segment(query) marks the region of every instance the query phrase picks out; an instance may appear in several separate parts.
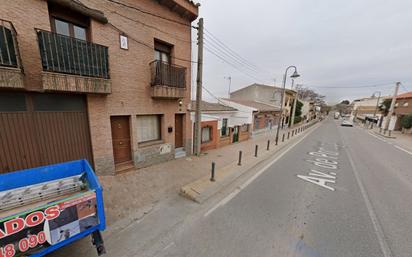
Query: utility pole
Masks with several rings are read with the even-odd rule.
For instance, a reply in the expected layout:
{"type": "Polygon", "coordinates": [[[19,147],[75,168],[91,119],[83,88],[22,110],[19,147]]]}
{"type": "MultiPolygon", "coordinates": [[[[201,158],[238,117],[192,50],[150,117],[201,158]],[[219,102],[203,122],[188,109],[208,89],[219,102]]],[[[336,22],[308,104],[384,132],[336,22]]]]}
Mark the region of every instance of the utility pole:
{"type": "Polygon", "coordinates": [[[228,96],[228,98],[230,98],[231,88],[231,80],[232,80],[231,76],[227,76],[229,77],[224,77],[224,78],[229,80],[228,96]]]}
{"type": "Polygon", "coordinates": [[[397,96],[399,90],[400,82],[396,82],[395,90],[392,99],[389,111],[386,118],[384,129],[387,130],[388,130],[390,121],[393,113],[394,111],[395,104],[397,96]]]}
{"type": "Polygon", "coordinates": [[[196,96],[195,121],[194,141],[194,154],[198,156],[200,155],[201,143],[201,113],[202,89],[202,82],[203,60],[203,18],[200,18],[198,22],[198,59],[197,63],[196,96]]]}

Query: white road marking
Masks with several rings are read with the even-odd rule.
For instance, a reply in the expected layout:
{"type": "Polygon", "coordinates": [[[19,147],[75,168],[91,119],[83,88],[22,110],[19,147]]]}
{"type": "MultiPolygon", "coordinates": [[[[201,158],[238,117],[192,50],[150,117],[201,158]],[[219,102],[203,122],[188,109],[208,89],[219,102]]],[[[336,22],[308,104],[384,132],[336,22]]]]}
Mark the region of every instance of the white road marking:
{"type": "Polygon", "coordinates": [[[165,248],[164,246],[163,251],[166,250],[176,244],[173,242],[169,243],[165,248]]]}
{"type": "Polygon", "coordinates": [[[389,141],[381,138],[376,135],[372,134],[373,133],[368,132],[368,134],[380,140],[381,141],[394,146],[394,147],[411,155],[412,155],[412,152],[405,149],[404,148],[389,141]]]}
{"type": "Polygon", "coordinates": [[[302,179],[304,180],[320,186],[330,190],[332,191],[336,191],[335,190],[333,187],[326,185],[327,182],[335,184],[335,180],[330,179],[326,179],[315,177],[301,175],[297,175],[297,177],[302,179]]]}
{"type": "Polygon", "coordinates": [[[412,155],[412,152],[405,149],[397,145],[394,145],[395,148],[396,146],[396,148],[405,152],[411,155],[412,155]]]}
{"type": "Polygon", "coordinates": [[[376,234],[378,239],[381,250],[384,256],[385,257],[392,257],[392,254],[388,244],[387,245],[383,231],[376,214],[373,209],[371,202],[368,196],[363,184],[361,180],[358,172],[356,168],[353,160],[349,152],[346,148],[344,148],[345,152],[346,152],[354,174],[358,185],[365,203],[376,234]]]}
{"type": "Polygon", "coordinates": [[[207,217],[217,209],[222,206],[229,202],[231,200],[240,192],[244,189],[258,177],[263,173],[276,162],[292,149],[315,130],[313,129],[296,142],[290,146],[283,152],[274,159],[255,174],[243,184],[235,189],[234,191],[220,201],[213,207],[207,211],[204,215],[204,217],[207,217]]]}

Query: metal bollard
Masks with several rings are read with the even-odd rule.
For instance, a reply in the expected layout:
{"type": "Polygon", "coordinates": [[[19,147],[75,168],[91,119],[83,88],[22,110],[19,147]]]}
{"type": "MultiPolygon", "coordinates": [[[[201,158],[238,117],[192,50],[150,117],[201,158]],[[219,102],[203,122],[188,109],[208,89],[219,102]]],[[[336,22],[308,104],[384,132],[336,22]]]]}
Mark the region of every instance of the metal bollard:
{"type": "Polygon", "coordinates": [[[383,134],[385,135],[387,130],[385,129],[384,128],[383,134]]]}
{"type": "Polygon", "coordinates": [[[212,162],[211,176],[210,181],[214,182],[215,180],[215,162],[212,162]]]}
{"type": "Polygon", "coordinates": [[[291,138],[290,137],[290,132],[288,130],[288,134],[287,139],[291,138]]]}
{"type": "Polygon", "coordinates": [[[253,156],[258,157],[258,145],[255,145],[255,155],[253,156]]]}
{"type": "Polygon", "coordinates": [[[269,151],[270,147],[270,140],[268,140],[267,143],[267,151],[269,151]]]}
{"type": "Polygon", "coordinates": [[[294,134],[294,130],[292,130],[292,135],[291,135],[293,138],[294,134]]]}
{"type": "Polygon", "coordinates": [[[275,141],[275,145],[278,145],[278,138],[279,140],[278,136],[276,136],[275,141]]]}
{"type": "Polygon", "coordinates": [[[241,166],[242,156],[242,151],[239,151],[239,155],[238,166],[241,166]]]}
{"type": "Polygon", "coordinates": [[[285,139],[285,133],[283,133],[282,140],[283,143],[285,139]]]}
{"type": "Polygon", "coordinates": [[[391,130],[388,130],[388,135],[390,138],[391,134],[391,130]]]}
{"type": "Polygon", "coordinates": [[[380,133],[382,133],[382,127],[380,127],[379,132],[380,133]]]}

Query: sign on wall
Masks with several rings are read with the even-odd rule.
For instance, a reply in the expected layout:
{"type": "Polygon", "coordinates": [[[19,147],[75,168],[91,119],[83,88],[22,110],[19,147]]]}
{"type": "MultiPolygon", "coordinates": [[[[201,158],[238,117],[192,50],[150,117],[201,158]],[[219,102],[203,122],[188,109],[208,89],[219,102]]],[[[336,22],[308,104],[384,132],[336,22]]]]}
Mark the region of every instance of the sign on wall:
{"type": "Polygon", "coordinates": [[[120,48],[123,49],[128,50],[128,37],[125,35],[120,35],[120,48]]]}

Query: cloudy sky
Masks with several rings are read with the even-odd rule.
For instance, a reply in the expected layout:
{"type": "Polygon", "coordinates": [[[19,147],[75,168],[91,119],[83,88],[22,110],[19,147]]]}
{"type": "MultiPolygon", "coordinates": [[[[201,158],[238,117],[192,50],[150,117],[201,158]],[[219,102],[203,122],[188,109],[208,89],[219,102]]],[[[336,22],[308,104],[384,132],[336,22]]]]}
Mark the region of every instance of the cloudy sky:
{"type": "MultiPolygon", "coordinates": [[[[204,65],[204,86],[219,97],[227,96],[229,82],[225,77],[232,76],[232,91],[255,82],[259,82],[273,85],[276,78],[276,85],[281,85],[284,69],[290,65],[296,65],[301,77],[294,82],[310,87],[327,96],[327,100],[331,103],[345,99],[351,99],[372,95],[374,91],[381,90],[383,95],[392,93],[395,81],[402,81],[401,92],[412,89],[412,0],[257,0],[253,1],[239,0],[200,0],[200,15],[204,20],[206,31],[204,65]],[[239,56],[223,48],[222,42],[239,56]]],[[[204,91],[205,99],[211,100],[210,96],[204,91]]],[[[192,56],[196,58],[196,47],[192,56]]]]}

